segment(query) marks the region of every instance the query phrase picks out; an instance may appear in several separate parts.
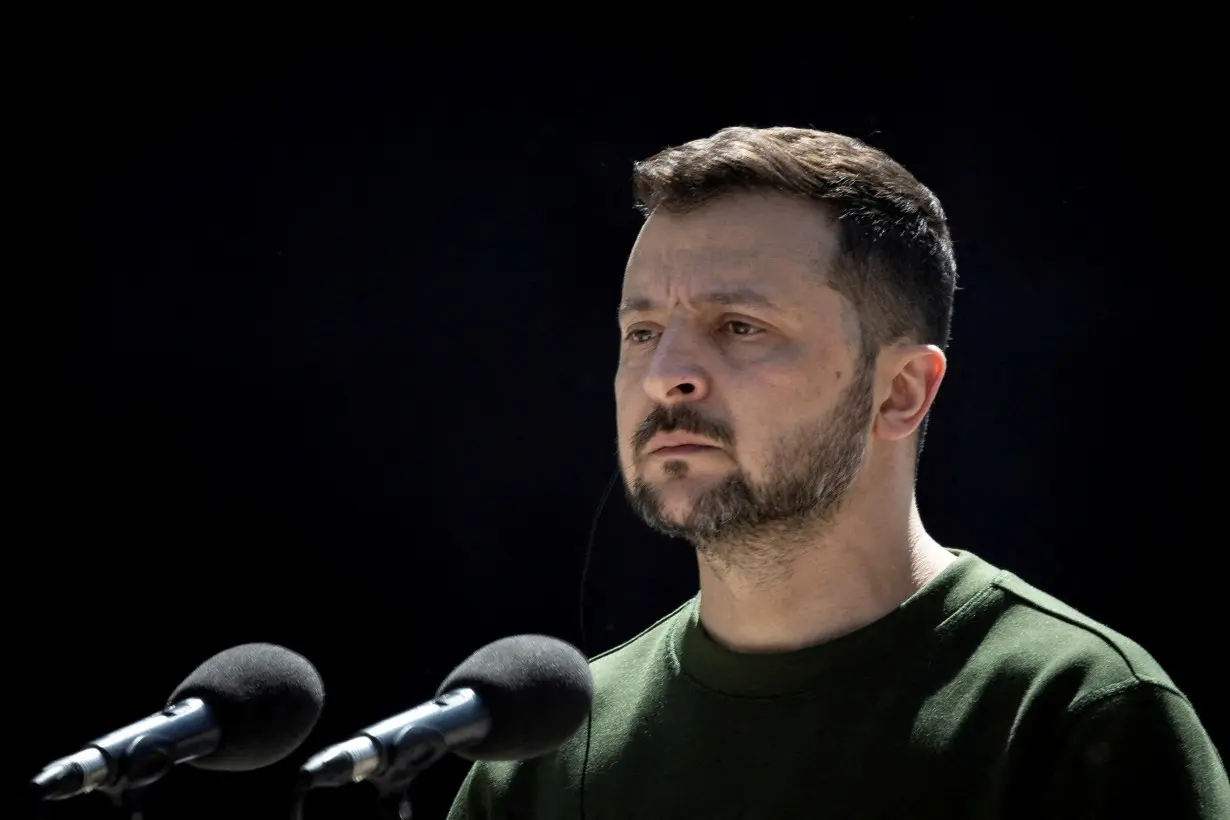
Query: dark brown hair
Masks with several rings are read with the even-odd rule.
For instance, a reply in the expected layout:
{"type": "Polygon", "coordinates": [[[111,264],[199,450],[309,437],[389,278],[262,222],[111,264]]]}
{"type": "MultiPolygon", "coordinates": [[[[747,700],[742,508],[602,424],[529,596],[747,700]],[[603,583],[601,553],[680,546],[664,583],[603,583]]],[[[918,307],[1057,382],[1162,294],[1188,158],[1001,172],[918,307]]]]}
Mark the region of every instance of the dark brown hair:
{"type": "Polygon", "coordinates": [[[680,213],[735,191],[774,190],[823,204],[839,230],[840,254],[829,276],[830,285],[850,300],[858,314],[863,355],[873,359],[881,346],[901,339],[947,347],[956,281],[956,265],[945,215],[938,198],[892,158],[856,139],[833,133],[790,127],[759,128],[728,127],[711,136],[666,149],[634,165],[634,193],[637,206],[646,217],[656,209],[680,213]]]}

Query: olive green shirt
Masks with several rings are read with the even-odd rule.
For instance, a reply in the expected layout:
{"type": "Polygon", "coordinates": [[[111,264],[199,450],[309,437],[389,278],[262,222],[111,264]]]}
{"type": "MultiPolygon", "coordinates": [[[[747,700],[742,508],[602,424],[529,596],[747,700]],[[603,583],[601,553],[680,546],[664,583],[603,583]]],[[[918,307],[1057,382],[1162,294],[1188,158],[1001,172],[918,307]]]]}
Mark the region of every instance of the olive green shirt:
{"type": "Polygon", "coordinates": [[[557,751],[529,762],[479,762],[470,769],[449,815],[450,820],[583,818],[593,820],[826,818],[1088,820],[1152,817],[1230,820],[1230,784],[1217,750],[1188,700],[1144,648],[970,553],[953,551],[958,559],[896,610],[865,628],[821,645],[779,655],[731,652],[709,638],[698,620],[699,594],[634,639],[591,660],[596,689],[591,721],[557,751]]]}

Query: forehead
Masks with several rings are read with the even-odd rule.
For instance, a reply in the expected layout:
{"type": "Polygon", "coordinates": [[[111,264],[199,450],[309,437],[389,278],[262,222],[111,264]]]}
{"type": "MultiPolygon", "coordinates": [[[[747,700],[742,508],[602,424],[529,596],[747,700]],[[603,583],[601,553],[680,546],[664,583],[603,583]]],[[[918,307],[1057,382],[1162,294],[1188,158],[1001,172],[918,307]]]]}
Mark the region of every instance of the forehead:
{"type": "Polygon", "coordinates": [[[829,217],[819,205],[777,193],[750,193],[727,196],[683,214],[655,211],[646,221],[629,258],[623,282],[623,298],[663,298],[670,292],[712,291],[717,288],[755,289],[776,300],[792,301],[824,285],[825,274],[837,250],[837,235],[829,217]]]}

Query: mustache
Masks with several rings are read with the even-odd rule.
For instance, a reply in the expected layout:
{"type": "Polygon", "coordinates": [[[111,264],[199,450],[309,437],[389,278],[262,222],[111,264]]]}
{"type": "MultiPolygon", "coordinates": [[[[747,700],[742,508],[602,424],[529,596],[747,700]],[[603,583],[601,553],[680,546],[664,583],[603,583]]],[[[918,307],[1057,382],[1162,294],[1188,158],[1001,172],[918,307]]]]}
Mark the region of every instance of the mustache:
{"type": "Polygon", "coordinates": [[[733,445],[733,432],[727,424],[704,417],[692,405],[677,405],[671,407],[657,406],[637,428],[632,436],[633,452],[640,453],[652,437],[660,432],[680,431],[708,438],[720,444],[728,446],[733,445]]]}

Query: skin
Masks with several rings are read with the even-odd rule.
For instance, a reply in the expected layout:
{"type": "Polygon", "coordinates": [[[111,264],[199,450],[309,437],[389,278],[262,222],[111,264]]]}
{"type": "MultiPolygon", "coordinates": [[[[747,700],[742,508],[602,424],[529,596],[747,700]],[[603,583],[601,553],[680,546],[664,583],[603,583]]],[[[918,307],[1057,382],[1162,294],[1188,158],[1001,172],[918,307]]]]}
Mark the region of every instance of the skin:
{"type": "Polygon", "coordinates": [[[826,275],[837,253],[838,237],[830,218],[819,205],[782,194],[739,193],[725,196],[684,214],[656,211],[645,222],[625,268],[620,315],[621,351],[615,382],[619,460],[632,508],[653,528],[691,542],[698,556],[702,626],[719,643],[740,652],[782,652],[816,644],[853,631],[887,614],[937,575],[954,558],[924,530],[914,495],[915,435],[946,373],[946,358],[939,348],[902,339],[867,356],[860,353],[858,316],[847,299],[827,284],[826,275]],[[716,445],[696,451],[650,453],[656,436],[674,430],[716,445]]]}

